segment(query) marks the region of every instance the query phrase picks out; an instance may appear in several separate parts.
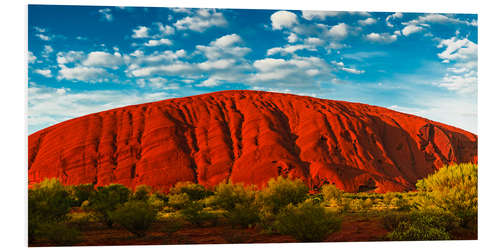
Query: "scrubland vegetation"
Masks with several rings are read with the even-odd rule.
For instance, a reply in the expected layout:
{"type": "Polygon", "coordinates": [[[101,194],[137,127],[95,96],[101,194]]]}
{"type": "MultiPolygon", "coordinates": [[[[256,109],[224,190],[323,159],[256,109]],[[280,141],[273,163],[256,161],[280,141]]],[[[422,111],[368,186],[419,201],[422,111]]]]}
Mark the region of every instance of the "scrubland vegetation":
{"type": "MultiPolygon", "coordinates": [[[[419,181],[415,192],[399,193],[345,193],[331,184],[324,185],[319,193],[312,194],[302,181],[280,177],[270,180],[264,189],[258,190],[254,187],[240,184],[222,183],[209,190],[200,184],[185,182],[177,183],[167,194],[155,192],[147,186],[139,186],[133,191],[119,184],[95,188],[89,184],[70,186],[63,186],[57,179],[48,179],[30,188],[28,195],[28,232],[30,245],[70,245],[85,244],[84,233],[99,228],[113,228],[130,232],[130,237],[142,238],[147,236],[153,224],[157,225],[167,238],[186,227],[209,228],[222,225],[226,225],[239,230],[253,228],[264,234],[288,235],[299,241],[325,241],[331,235],[342,230],[342,222],[347,216],[377,221],[388,231],[387,236],[378,240],[439,240],[462,239],[463,235],[477,234],[477,164],[460,164],[442,168],[433,175],[419,181]]],[[[224,237],[228,243],[242,242],[242,235],[232,234],[224,237]]]]}

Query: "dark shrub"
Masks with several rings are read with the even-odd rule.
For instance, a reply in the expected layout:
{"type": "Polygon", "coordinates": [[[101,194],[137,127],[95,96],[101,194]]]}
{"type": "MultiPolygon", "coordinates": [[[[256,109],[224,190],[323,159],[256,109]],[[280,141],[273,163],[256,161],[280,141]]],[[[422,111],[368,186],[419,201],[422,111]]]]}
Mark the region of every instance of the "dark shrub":
{"type": "Polygon", "coordinates": [[[428,210],[424,211],[413,211],[409,213],[393,213],[385,216],[383,220],[384,226],[389,230],[393,232],[388,235],[388,238],[392,240],[446,240],[450,239],[450,233],[459,227],[459,219],[449,212],[445,212],[438,210],[428,210]]]}
{"type": "Polygon", "coordinates": [[[132,200],[136,200],[147,201],[149,198],[150,194],[152,191],[150,187],[146,185],[140,185],[135,188],[135,190],[130,199],[132,200]]]}
{"type": "Polygon", "coordinates": [[[181,229],[184,224],[184,221],[180,218],[176,216],[168,216],[170,217],[162,218],[161,221],[163,226],[162,229],[163,232],[167,233],[168,237],[169,236],[173,233],[181,229]]]}
{"type": "Polygon", "coordinates": [[[289,204],[295,205],[299,203],[304,201],[307,197],[308,193],[308,187],[299,179],[294,180],[286,178],[280,176],[275,179],[271,179],[268,183],[266,188],[260,192],[258,197],[259,201],[264,207],[268,207],[274,214],[278,213],[280,209],[285,207],[289,204]]]}
{"type": "Polygon", "coordinates": [[[249,204],[245,205],[241,204],[236,204],[235,208],[232,209],[223,214],[225,218],[227,218],[232,227],[239,226],[245,228],[256,224],[259,220],[259,208],[254,204],[249,204]]]}
{"type": "Polygon", "coordinates": [[[128,201],[130,194],[130,190],[124,186],[119,184],[110,184],[112,185],[98,187],[96,192],[91,195],[89,199],[89,207],[99,220],[104,223],[109,227],[112,227],[113,221],[109,218],[110,213],[116,209],[122,204],[128,201]]]}
{"type": "Polygon", "coordinates": [[[214,194],[211,198],[210,201],[215,207],[223,209],[229,211],[233,210],[237,204],[243,204],[248,205],[254,202],[256,193],[254,187],[247,188],[242,184],[235,184],[227,183],[229,184],[221,183],[216,186],[214,194]]]}
{"type": "Polygon", "coordinates": [[[59,223],[67,220],[67,215],[71,208],[72,200],[68,191],[57,179],[47,179],[42,182],[33,186],[28,192],[28,238],[30,242],[36,239],[41,231],[41,226],[45,224],[49,224],[59,223]]]}
{"type": "Polygon", "coordinates": [[[341,220],[334,215],[333,213],[327,212],[323,206],[315,204],[310,200],[306,200],[306,201],[295,206],[291,204],[281,211],[276,218],[274,226],[279,233],[290,235],[299,241],[312,242],[316,242],[323,241],[330,233],[340,230],[341,220]]]}
{"type": "Polygon", "coordinates": [[[217,216],[208,212],[204,210],[203,204],[199,201],[191,201],[187,203],[186,203],[184,208],[180,210],[180,214],[182,215],[185,220],[197,226],[202,226],[204,222],[208,222],[213,225],[215,225],[216,224],[217,216]]]}
{"type": "Polygon", "coordinates": [[[76,229],[68,226],[62,223],[45,223],[41,224],[38,232],[39,237],[47,240],[51,243],[59,245],[72,245],[79,242],[81,240],[81,236],[80,232],[76,229]]]}
{"type": "Polygon", "coordinates": [[[95,192],[94,187],[92,184],[81,184],[79,185],[71,186],[71,193],[74,200],[72,206],[77,206],[79,207],[85,201],[89,199],[93,192],[95,192]]]}
{"type": "Polygon", "coordinates": [[[156,219],[157,211],[151,208],[145,201],[136,200],[132,200],[125,203],[118,208],[114,211],[110,213],[110,218],[113,222],[122,226],[130,232],[139,237],[145,236],[146,232],[150,227],[155,220],[156,219]]]}
{"type": "Polygon", "coordinates": [[[213,192],[206,190],[204,186],[197,184],[189,182],[177,182],[175,186],[170,189],[169,194],[179,194],[183,193],[187,194],[190,200],[192,201],[196,201],[201,200],[213,194],[213,192]]]}

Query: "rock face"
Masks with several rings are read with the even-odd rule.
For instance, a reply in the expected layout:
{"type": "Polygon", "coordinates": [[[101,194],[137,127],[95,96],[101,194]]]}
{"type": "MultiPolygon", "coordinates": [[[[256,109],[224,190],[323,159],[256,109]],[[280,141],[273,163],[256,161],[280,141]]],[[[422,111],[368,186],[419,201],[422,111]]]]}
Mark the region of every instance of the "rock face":
{"type": "Polygon", "coordinates": [[[208,94],[130,106],[88,115],[63,122],[37,132],[29,136],[28,176],[30,185],[46,178],[57,177],[65,184],[93,183],[97,185],[120,183],[132,188],[141,184],[146,184],[159,191],[166,191],[178,181],[190,181],[209,186],[228,181],[252,184],[262,187],[270,178],[282,175],[302,179],[313,189],[329,182],[348,192],[369,191],[381,192],[411,190],[417,181],[440,168],[444,164],[466,162],[477,162],[477,136],[466,131],[433,121],[379,107],[362,104],[313,98],[309,97],[256,91],[224,91],[208,94]]]}

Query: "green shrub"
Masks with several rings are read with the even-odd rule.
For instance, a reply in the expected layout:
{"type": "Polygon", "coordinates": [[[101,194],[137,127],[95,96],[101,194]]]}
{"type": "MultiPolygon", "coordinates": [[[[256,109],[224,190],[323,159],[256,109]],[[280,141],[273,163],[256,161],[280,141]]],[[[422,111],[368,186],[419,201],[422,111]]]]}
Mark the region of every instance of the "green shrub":
{"type": "Polygon", "coordinates": [[[117,209],[121,204],[123,204],[129,200],[130,190],[124,186],[119,184],[110,184],[112,185],[98,187],[96,192],[92,193],[89,199],[89,206],[88,206],[99,220],[104,223],[111,228],[113,223],[110,217],[110,213],[117,209]]]}
{"type": "Polygon", "coordinates": [[[274,226],[279,233],[290,235],[299,241],[314,242],[323,241],[329,234],[340,229],[341,221],[335,214],[326,211],[325,208],[318,204],[314,204],[312,200],[306,200],[306,201],[295,206],[295,205],[290,204],[277,215],[274,226]]]}
{"type": "Polygon", "coordinates": [[[260,202],[264,206],[269,207],[274,214],[278,214],[279,210],[285,207],[289,204],[297,205],[299,203],[303,202],[307,197],[309,191],[307,186],[299,179],[294,180],[286,178],[279,176],[278,178],[272,179],[267,183],[267,187],[260,192],[258,198],[260,202]]]}
{"type": "Polygon", "coordinates": [[[425,211],[414,211],[407,213],[392,213],[385,216],[384,215],[383,222],[385,228],[393,232],[388,235],[388,238],[392,240],[446,240],[450,239],[450,233],[459,227],[459,219],[449,212],[444,212],[441,210],[427,210],[425,211]]]}
{"type": "Polygon", "coordinates": [[[242,205],[244,204],[237,204],[234,208],[224,213],[224,217],[227,218],[232,227],[239,226],[245,228],[257,224],[259,221],[259,208],[254,204],[242,205]]]}
{"type": "Polygon", "coordinates": [[[150,187],[146,185],[140,185],[136,187],[134,192],[131,196],[130,199],[132,200],[136,200],[147,201],[149,198],[151,191],[152,193],[151,187],[150,187]]]}
{"type": "Polygon", "coordinates": [[[401,222],[397,227],[395,231],[388,234],[387,238],[391,240],[402,241],[406,241],[429,240],[450,240],[450,235],[442,229],[440,228],[427,227],[420,225],[415,225],[408,222],[401,222]]]}
{"type": "Polygon", "coordinates": [[[137,200],[132,200],[125,203],[114,211],[110,213],[110,218],[113,222],[122,226],[127,230],[135,235],[139,237],[145,236],[146,232],[150,227],[156,218],[157,211],[151,208],[145,201],[137,200]]]}
{"type": "Polygon", "coordinates": [[[176,194],[169,194],[168,205],[176,209],[182,209],[186,207],[192,202],[189,198],[189,196],[185,193],[180,193],[176,194]]]}
{"type": "Polygon", "coordinates": [[[233,210],[236,206],[238,204],[250,205],[255,201],[255,197],[256,193],[254,188],[247,188],[242,184],[235,184],[227,183],[229,184],[221,183],[215,187],[215,191],[213,196],[211,198],[210,203],[219,208],[229,211],[233,210]]]}
{"type": "Polygon", "coordinates": [[[70,191],[71,189],[71,195],[74,201],[72,205],[73,206],[81,206],[81,204],[85,201],[89,199],[93,192],[95,192],[93,184],[81,184],[77,185],[71,186],[70,191]]]}
{"type": "Polygon", "coordinates": [[[183,193],[188,195],[189,199],[192,201],[196,201],[201,200],[213,194],[213,192],[206,190],[204,186],[197,184],[189,182],[179,182],[175,184],[175,186],[170,189],[169,194],[179,194],[183,193]]]}
{"type": "Polygon", "coordinates": [[[217,216],[208,212],[208,211],[204,210],[203,204],[199,201],[191,201],[187,203],[186,203],[184,208],[180,210],[180,214],[182,215],[185,220],[197,226],[202,226],[204,222],[208,222],[213,225],[215,225],[216,224],[217,216]]]}
{"type": "Polygon", "coordinates": [[[180,218],[177,216],[171,216],[173,215],[166,217],[161,219],[163,227],[162,226],[162,231],[166,233],[169,236],[175,232],[181,229],[184,224],[184,221],[180,218]]]}
{"type": "Polygon", "coordinates": [[[321,193],[323,197],[324,201],[331,201],[333,200],[340,201],[342,197],[343,192],[334,185],[332,184],[326,184],[321,187],[321,193]]]}
{"type": "Polygon", "coordinates": [[[81,240],[81,236],[80,232],[76,229],[68,226],[62,223],[56,223],[50,222],[41,224],[37,234],[39,238],[47,240],[51,243],[59,245],[73,245],[81,240]]]}
{"type": "Polygon", "coordinates": [[[71,208],[72,200],[67,188],[62,185],[57,179],[47,179],[35,185],[28,191],[28,238],[30,243],[35,240],[39,234],[42,225],[58,223],[62,222],[68,219],[67,215],[71,208]]]}
{"type": "Polygon", "coordinates": [[[416,186],[421,196],[418,201],[420,207],[427,206],[426,201],[432,204],[437,208],[451,212],[461,219],[462,225],[477,229],[477,205],[478,201],[477,188],[477,164],[466,163],[468,164],[463,164],[444,166],[437,172],[417,182],[416,186]]]}

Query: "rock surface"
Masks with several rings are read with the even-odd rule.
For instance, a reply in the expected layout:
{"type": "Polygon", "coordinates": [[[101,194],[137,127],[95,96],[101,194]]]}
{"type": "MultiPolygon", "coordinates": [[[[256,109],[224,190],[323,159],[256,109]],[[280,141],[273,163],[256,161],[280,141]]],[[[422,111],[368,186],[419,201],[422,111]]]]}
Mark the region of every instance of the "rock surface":
{"type": "Polygon", "coordinates": [[[99,185],[120,183],[132,188],[141,184],[146,184],[159,191],[166,191],[178,181],[190,181],[209,186],[228,181],[254,184],[261,187],[271,178],[280,175],[303,179],[311,188],[319,188],[322,184],[331,183],[348,192],[367,191],[381,192],[411,190],[415,188],[416,181],[439,169],[443,164],[466,162],[477,162],[477,136],[464,130],[419,117],[364,104],[328,100],[302,96],[255,91],[224,91],[124,107],[88,115],[63,122],[39,131],[29,136],[28,168],[29,184],[37,183],[46,178],[57,177],[65,184],[93,183],[99,185]]]}

